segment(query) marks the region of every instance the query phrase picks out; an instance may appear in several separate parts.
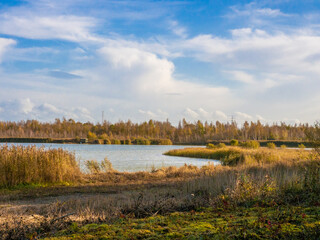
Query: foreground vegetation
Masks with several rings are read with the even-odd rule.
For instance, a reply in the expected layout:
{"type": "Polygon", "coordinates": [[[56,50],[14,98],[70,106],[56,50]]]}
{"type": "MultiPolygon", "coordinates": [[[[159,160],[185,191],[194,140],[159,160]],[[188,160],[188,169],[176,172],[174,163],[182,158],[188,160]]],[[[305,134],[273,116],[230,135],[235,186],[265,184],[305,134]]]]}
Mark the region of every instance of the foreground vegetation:
{"type": "Polygon", "coordinates": [[[275,239],[318,239],[320,236],[320,207],[314,206],[306,208],[299,206],[292,206],[262,207],[258,206],[248,208],[239,206],[239,207],[228,208],[224,207],[218,208],[201,208],[185,212],[177,212],[162,216],[157,216],[139,219],[135,218],[120,218],[112,224],[91,224],[80,227],[76,224],[72,224],[69,228],[48,239],[152,239],[275,239]]]}
{"type": "Polygon", "coordinates": [[[51,149],[37,148],[34,146],[28,146],[0,145],[0,187],[10,187],[21,184],[38,184],[64,182],[73,182],[80,174],[80,169],[73,153],[60,149],[51,149]]]}
{"type": "MultiPolygon", "coordinates": [[[[5,239],[33,239],[37,238],[66,239],[139,239],[143,238],[150,239],[168,238],[205,239],[275,239],[320,239],[320,159],[316,152],[303,150],[275,149],[271,146],[267,149],[260,149],[241,148],[236,146],[228,147],[221,145],[210,149],[195,149],[206,154],[219,154],[222,159],[236,159],[229,156],[240,154],[241,161],[224,161],[224,166],[215,166],[211,164],[198,168],[194,166],[172,167],[158,169],[148,172],[125,173],[115,171],[107,161],[97,165],[93,162],[87,164],[92,173],[74,172],[77,177],[61,179],[54,184],[44,185],[43,181],[25,185],[17,185],[8,189],[5,184],[0,191],[0,236],[5,239]],[[61,200],[47,203],[47,195],[61,200]],[[23,207],[32,203],[34,207],[23,207]]],[[[59,154],[42,149],[9,148],[5,146],[2,159],[11,159],[13,167],[30,160],[43,166],[39,172],[50,173],[50,169],[53,165],[42,163],[60,161],[59,154]],[[30,154],[22,155],[25,151],[30,154]]],[[[35,165],[24,165],[26,172],[20,172],[13,179],[18,179],[27,174],[35,165]]],[[[71,153],[63,152],[72,160],[71,153]]],[[[78,165],[72,165],[76,170],[78,165]]],[[[56,167],[62,168],[63,164],[56,167]]]]}

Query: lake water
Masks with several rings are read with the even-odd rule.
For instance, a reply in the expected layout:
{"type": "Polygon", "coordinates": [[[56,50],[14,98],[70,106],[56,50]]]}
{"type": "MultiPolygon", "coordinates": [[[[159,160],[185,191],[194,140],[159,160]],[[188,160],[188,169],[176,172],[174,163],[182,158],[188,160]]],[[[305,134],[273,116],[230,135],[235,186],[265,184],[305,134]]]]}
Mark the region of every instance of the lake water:
{"type": "Polygon", "coordinates": [[[76,156],[80,163],[80,167],[84,170],[84,161],[96,159],[94,160],[100,161],[107,157],[112,164],[113,168],[119,171],[131,171],[150,170],[153,168],[160,168],[166,166],[182,166],[185,164],[191,164],[200,167],[209,163],[210,162],[214,164],[219,164],[219,161],[193,158],[166,156],[162,154],[165,152],[174,149],[179,149],[192,146],[160,145],[100,145],[78,144],[55,144],[15,143],[15,145],[35,145],[38,147],[44,146],[46,148],[61,148],[75,153],[76,156]]]}

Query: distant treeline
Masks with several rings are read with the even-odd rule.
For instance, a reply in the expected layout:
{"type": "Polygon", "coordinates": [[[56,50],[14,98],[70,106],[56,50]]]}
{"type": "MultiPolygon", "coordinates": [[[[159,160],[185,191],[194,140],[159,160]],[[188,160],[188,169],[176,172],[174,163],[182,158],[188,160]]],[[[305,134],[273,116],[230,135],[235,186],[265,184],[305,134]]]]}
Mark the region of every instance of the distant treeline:
{"type": "Polygon", "coordinates": [[[134,123],[129,120],[112,123],[105,120],[103,124],[99,123],[95,124],[89,122],[85,123],[77,122],[72,119],[57,119],[52,123],[44,122],[40,122],[36,120],[31,120],[15,122],[7,121],[0,121],[0,138],[41,138],[54,139],[87,139],[92,142],[108,144],[108,143],[137,144],[170,144],[169,139],[175,144],[203,144],[212,141],[228,141],[232,139],[237,139],[241,141],[251,140],[286,141],[305,141],[306,137],[305,132],[312,130],[314,126],[306,124],[301,124],[289,125],[285,123],[275,124],[263,124],[259,121],[255,122],[245,122],[240,128],[236,122],[222,123],[218,121],[214,122],[203,122],[199,121],[193,122],[188,122],[184,119],[179,122],[178,126],[174,126],[168,121],[163,122],[159,121],[149,120],[148,122],[134,123]]]}

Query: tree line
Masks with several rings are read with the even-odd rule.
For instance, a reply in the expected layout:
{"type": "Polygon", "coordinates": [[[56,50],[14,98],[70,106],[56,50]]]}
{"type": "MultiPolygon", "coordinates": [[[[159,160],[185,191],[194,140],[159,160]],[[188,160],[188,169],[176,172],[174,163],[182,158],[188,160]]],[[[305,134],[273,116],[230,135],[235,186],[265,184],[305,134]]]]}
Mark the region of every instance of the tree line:
{"type": "Polygon", "coordinates": [[[259,121],[255,122],[245,122],[239,126],[235,121],[224,123],[218,121],[214,122],[203,122],[199,120],[194,122],[189,122],[184,119],[180,121],[177,126],[172,125],[169,121],[159,121],[151,120],[140,123],[134,123],[130,120],[113,123],[106,121],[96,124],[89,122],[84,123],[73,120],[74,119],[57,119],[53,122],[41,122],[36,120],[16,121],[18,122],[8,121],[0,121],[0,137],[5,138],[9,137],[12,138],[89,138],[87,137],[110,139],[125,139],[142,137],[148,139],[169,139],[176,144],[189,144],[204,143],[213,140],[227,140],[236,139],[244,141],[251,140],[284,140],[288,141],[297,140],[307,140],[306,132],[314,131],[315,126],[307,124],[297,124],[291,125],[283,122],[271,124],[263,124],[259,121]]]}

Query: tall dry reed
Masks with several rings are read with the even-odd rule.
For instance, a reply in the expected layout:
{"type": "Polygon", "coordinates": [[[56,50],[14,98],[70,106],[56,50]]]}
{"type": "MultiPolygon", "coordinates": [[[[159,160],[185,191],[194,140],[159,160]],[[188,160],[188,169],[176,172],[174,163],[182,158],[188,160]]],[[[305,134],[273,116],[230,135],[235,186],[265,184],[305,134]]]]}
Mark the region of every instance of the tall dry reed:
{"type": "Polygon", "coordinates": [[[35,146],[9,145],[2,145],[0,148],[0,187],[9,187],[21,184],[37,184],[52,183],[73,181],[80,174],[80,170],[74,154],[60,148],[58,149],[45,149],[44,147],[38,148],[35,146]]]}

